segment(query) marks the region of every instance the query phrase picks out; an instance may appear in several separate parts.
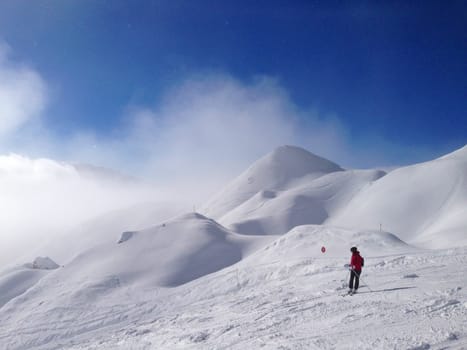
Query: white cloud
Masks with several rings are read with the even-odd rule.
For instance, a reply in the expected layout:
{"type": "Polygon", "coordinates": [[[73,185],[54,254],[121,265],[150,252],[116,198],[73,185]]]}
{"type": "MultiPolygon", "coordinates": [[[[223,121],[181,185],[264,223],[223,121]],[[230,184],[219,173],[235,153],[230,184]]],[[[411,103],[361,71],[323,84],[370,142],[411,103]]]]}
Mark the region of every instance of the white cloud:
{"type": "Polygon", "coordinates": [[[133,171],[184,193],[191,192],[197,199],[217,189],[236,176],[258,158],[277,147],[286,144],[303,146],[318,154],[326,156],[338,153],[346,133],[336,117],[320,118],[316,112],[304,112],[294,105],[287,93],[276,80],[265,77],[256,78],[251,83],[245,83],[225,75],[212,75],[187,80],[167,93],[157,107],[135,106],[128,108],[119,136],[104,140],[92,133],[81,133],[75,136],[67,146],[73,159],[91,159],[96,163],[133,171]],[[307,126],[302,125],[307,119],[307,126]]]}
{"type": "Polygon", "coordinates": [[[152,154],[154,170],[161,169],[172,177],[197,177],[237,169],[240,164],[244,165],[281,144],[293,142],[297,132],[296,118],[285,92],[273,81],[266,79],[259,79],[248,86],[228,77],[216,77],[189,81],[167,96],[162,107],[152,111],[139,111],[136,115],[132,138],[145,141],[144,147],[158,148],[152,154]]]}
{"type": "Polygon", "coordinates": [[[45,83],[41,76],[33,69],[24,65],[15,64],[9,60],[10,48],[4,43],[0,42],[0,137],[7,137],[16,131],[21,127],[33,119],[38,117],[45,107],[47,98],[47,88],[45,83]]]}
{"type": "Polygon", "coordinates": [[[22,140],[9,150],[32,157],[44,157],[75,162],[88,163],[111,168],[155,182],[158,186],[191,204],[200,203],[236,176],[257,159],[277,147],[286,144],[302,146],[322,156],[331,157],[339,152],[345,136],[344,130],[336,117],[321,117],[317,112],[300,110],[291,100],[286,92],[276,80],[266,77],[258,77],[246,83],[227,75],[215,74],[192,78],[173,88],[154,106],[129,106],[123,114],[122,120],[105,136],[94,130],[77,130],[75,134],[64,139],[43,127],[23,129],[17,132],[15,139],[22,140]]]}
{"type": "Polygon", "coordinates": [[[154,106],[128,106],[119,125],[114,125],[107,135],[103,135],[94,130],[77,130],[75,134],[64,139],[43,126],[23,128],[15,132],[15,145],[3,149],[36,158],[41,157],[93,164],[115,169],[154,182],[158,188],[163,188],[165,193],[169,192],[174,200],[184,200],[191,209],[193,204],[200,204],[236,176],[257,159],[277,147],[286,144],[302,146],[313,152],[331,159],[343,149],[345,133],[337,118],[329,116],[322,118],[317,112],[300,110],[290,99],[287,93],[276,80],[267,77],[257,78],[247,84],[230,76],[217,74],[189,79],[172,89],[154,106]]]}
{"type": "MultiPolygon", "coordinates": [[[[23,156],[13,154],[0,157],[0,235],[2,242],[0,249],[0,265],[18,258],[43,244],[45,240],[71,232],[83,222],[100,215],[106,214],[114,210],[125,208],[144,202],[155,201],[162,198],[162,194],[153,187],[120,177],[115,173],[101,169],[82,167],[78,168],[69,164],[46,159],[33,159],[23,156]]],[[[89,232],[96,235],[100,232],[89,232]]],[[[117,237],[119,232],[114,233],[117,237]]]]}

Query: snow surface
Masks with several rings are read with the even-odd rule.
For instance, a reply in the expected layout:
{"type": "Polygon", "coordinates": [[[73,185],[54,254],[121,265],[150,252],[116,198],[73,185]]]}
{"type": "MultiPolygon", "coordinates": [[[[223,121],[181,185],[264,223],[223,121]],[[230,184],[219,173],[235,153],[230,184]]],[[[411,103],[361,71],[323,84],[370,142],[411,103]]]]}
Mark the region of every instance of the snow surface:
{"type": "Polygon", "coordinates": [[[258,193],[264,190],[271,191],[287,189],[305,179],[313,179],[328,173],[342,170],[338,165],[298,147],[290,146],[282,146],[260,159],[251,166],[220,193],[212,198],[201,210],[204,214],[217,220],[231,210],[240,205],[258,193]]]}
{"type": "MultiPolygon", "coordinates": [[[[72,275],[66,279],[71,280],[78,285],[86,281],[91,277],[99,283],[107,280],[111,276],[112,280],[125,284],[157,286],[177,286],[233,264],[239,261],[256,247],[264,244],[265,237],[245,237],[229,231],[212,220],[195,213],[181,216],[147,229],[131,233],[123,233],[121,238],[95,247],[82,253],[65,266],[61,273],[65,275],[72,275]]],[[[266,241],[271,241],[271,236],[266,241]]]]}
{"type": "Polygon", "coordinates": [[[162,203],[155,202],[153,203],[144,203],[119,210],[112,211],[106,214],[80,224],[63,234],[53,235],[29,253],[33,255],[48,253],[59,261],[67,263],[81,253],[96,246],[116,241],[120,238],[122,232],[127,231],[132,231],[155,225],[163,221],[168,220],[184,212],[181,208],[179,204],[166,202],[162,203]]]}
{"type": "Polygon", "coordinates": [[[32,269],[29,267],[26,266],[22,267],[17,267],[12,269],[8,269],[4,271],[0,274],[0,308],[9,301],[22,294],[25,292],[42,278],[46,273],[46,271],[42,269],[32,269]]]}
{"type": "MultiPolygon", "coordinates": [[[[377,170],[347,170],[297,147],[285,146],[260,159],[203,207],[202,214],[190,213],[162,219],[163,213],[124,220],[125,210],[90,222],[72,234],[69,247],[82,238],[84,242],[57,262],[62,266],[53,270],[32,269],[27,263],[0,272],[0,348],[9,350],[48,349],[357,349],[467,349],[467,214],[467,147],[439,159],[394,170],[387,174],[377,170]],[[355,296],[345,296],[349,273],[343,266],[350,261],[350,246],[357,246],[365,258],[360,290],[355,296]],[[149,228],[140,228],[145,221],[149,228]]],[[[52,249],[53,245],[43,245],[41,249],[52,249]]]]}
{"type": "MultiPolygon", "coordinates": [[[[0,318],[0,340],[7,349],[255,349],[348,349],[356,347],[363,349],[464,349],[467,345],[467,339],[465,275],[467,271],[467,248],[434,251],[418,249],[403,243],[391,234],[376,232],[360,232],[313,225],[299,227],[259,249],[238,263],[175,288],[165,288],[136,286],[114,275],[94,280],[98,274],[71,266],[48,275],[32,288],[3,307],[0,318]],[[359,295],[343,297],[348,272],[342,266],[348,262],[348,246],[360,241],[366,263],[359,295]],[[76,274],[87,275],[86,282],[77,283],[76,274]],[[323,243],[329,248],[323,255],[319,248],[323,243]]],[[[88,258],[75,264],[93,266],[96,261],[88,258]]],[[[136,236],[121,245],[131,242],[136,236]]]]}
{"type": "Polygon", "coordinates": [[[386,173],[375,170],[350,170],[330,173],[313,180],[309,180],[304,184],[292,188],[288,190],[271,192],[267,190],[261,191],[222,217],[218,221],[237,232],[248,234],[282,234],[297,226],[307,224],[322,224],[329,218],[335,215],[346,206],[353,197],[363,188],[382,177],[386,173]]]}
{"type": "Polygon", "coordinates": [[[451,247],[462,245],[467,245],[467,147],[444,157],[424,163],[401,168],[393,171],[358,194],[343,212],[330,219],[327,223],[342,225],[347,227],[377,229],[381,224],[383,229],[396,234],[402,239],[408,242],[433,248],[451,247]]]}

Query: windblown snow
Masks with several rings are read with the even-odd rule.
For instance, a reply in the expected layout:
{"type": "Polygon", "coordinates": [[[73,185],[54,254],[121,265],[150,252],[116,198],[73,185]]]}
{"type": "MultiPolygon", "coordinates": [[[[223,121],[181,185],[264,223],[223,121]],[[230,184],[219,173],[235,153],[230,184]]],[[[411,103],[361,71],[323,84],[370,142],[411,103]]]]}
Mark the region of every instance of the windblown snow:
{"type": "Polygon", "coordinates": [[[5,268],[0,274],[0,348],[9,350],[44,349],[411,349],[467,349],[467,147],[435,160],[400,168],[387,173],[379,170],[348,170],[298,147],[282,146],[257,161],[204,205],[199,212],[174,215],[177,210],[140,206],[107,214],[76,228],[63,238],[67,244],[49,242],[41,246],[40,258],[5,268]],[[351,246],[357,246],[365,259],[360,289],[356,295],[346,296],[348,272],[343,265],[349,262],[351,246]],[[69,254],[58,251],[65,245],[69,254]]]}

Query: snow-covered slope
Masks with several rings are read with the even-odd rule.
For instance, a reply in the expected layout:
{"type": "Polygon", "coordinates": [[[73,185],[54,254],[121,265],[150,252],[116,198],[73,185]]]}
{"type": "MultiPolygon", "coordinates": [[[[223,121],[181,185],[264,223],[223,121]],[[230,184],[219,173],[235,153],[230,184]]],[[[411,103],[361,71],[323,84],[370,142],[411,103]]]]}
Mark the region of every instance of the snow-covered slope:
{"type": "Polygon", "coordinates": [[[196,213],[191,213],[170,220],[140,231],[128,231],[105,243],[84,251],[65,266],[60,273],[69,283],[78,285],[83,282],[91,280],[98,281],[104,281],[110,277],[120,284],[157,286],[177,286],[236,263],[257,247],[274,238],[252,237],[242,236],[229,231],[214,221],[196,213]]]}
{"type": "Polygon", "coordinates": [[[112,275],[116,277],[121,283],[140,284],[155,286],[176,286],[221,269],[241,260],[258,240],[253,237],[243,237],[230,232],[212,220],[194,213],[185,215],[153,227],[141,231],[137,231],[120,238],[120,244],[107,244],[84,253],[70,263],[65,271],[71,270],[80,275],[84,273],[101,278],[112,275]],[[87,266],[90,270],[86,271],[87,266]]]}
{"type": "Polygon", "coordinates": [[[261,191],[222,217],[219,221],[224,225],[237,232],[245,234],[282,234],[297,226],[307,224],[321,224],[344,208],[359,191],[370,185],[386,173],[375,170],[361,170],[357,171],[349,170],[330,173],[315,179],[309,179],[301,185],[288,190],[278,191],[261,191]]]}
{"type": "MultiPolygon", "coordinates": [[[[63,318],[63,305],[67,305],[71,310],[66,311],[75,321],[79,320],[82,312],[98,312],[93,307],[99,308],[122,298],[129,298],[129,304],[134,303],[139,297],[139,293],[144,290],[163,291],[165,287],[176,287],[232,265],[271,241],[274,237],[256,237],[239,235],[229,231],[214,221],[196,213],[191,213],[176,218],[144,230],[125,232],[119,238],[85,251],[63,267],[48,274],[40,274],[35,270],[19,267],[3,273],[0,277],[0,290],[4,293],[0,315],[1,323],[7,324],[9,320],[17,325],[32,324],[58,324],[50,321],[56,318],[63,318]]],[[[14,339],[11,334],[7,337],[13,339],[12,343],[6,342],[0,331],[0,343],[16,348],[16,344],[20,347],[38,346],[43,344],[47,349],[52,338],[45,332],[28,336],[24,334],[14,339]]],[[[77,321],[75,333],[87,332],[77,321]]],[[[52,337],[66,338],[70,335],[60,334],[52,337]]],[[[100,326],[107,325],[104,321],[100,326]]]]}
{"type": "Polygon", "coordinates": [[[201,212],[215,216],[220,223],[234,231],[245,234],[283,234],[296,226],[306,224],[321,224],[342,226],[354,229],[383,230],[393,233],[405,241],[426,247],[450,247],[467,244],[467,150],[467,146],[448,155],[432,161],[396,169],[387,174],[377,170],[343,170],[334,164],[323,160],[295,147],[282,147],[261,159],[210,201],[201,212]]]}
{"type": "Polygon", "coordinates": [[[253,265],[257,263],[270,263],[280,261],[287,263],[293,260],[312,259],[327,259],[332,258],[341,259],[349,255],[349,249],[353,246],[358,246],[359,251],[364,255],[377,256],[420,251],[420,249],[409,245],[402,241],[394,235],[388,232],[372,231],[358,231],[329,226],[315,225],[305,225],[296,227],[286,234],[259,250],[245,261],[254,261],[253,265]],[[321,251],[324,246],[325,252],[321,251]]]}
{"type": "Polygon", "coordinates": [[[244,263],[181,287],[176,293],[179,303],[173,304],[174,294],[161,297],[157,306],[150,301],[141,308],[155,307],[154,317],[148,316],[143,322],[127,327],[115,326],[111,335],[100,332],[96,339],[83,340],[80,345],[69,346],[73,350],[94,348],[102,350],[131,349],[291,349],[305,350],[349,349],[375,350],[400,349],[438,349],[462,350],[467,348],[467,296],[465,291],[467,254],[465,248],[431,252],[415,252],[378,256],[366,255],[366,267],[359,295],[343,297],[348,273],[338,266],[343,263],[343,259],[326,258],[288,259],[276,262],[259,264],[244,263]]]}
{"type": "Polygon", "coordinates": [[[295,186],[306,180],[317,178],[325,174],[342,170],[338,165],[330,161],[315,155],[301,148],[292,146],[282,146],[257,161],[243,173],[226,187],[223,191],[211,199],[201,210],[202,213],[217,220],[230,211],[262,191],[271,191],[284,190],[295,186]]]}
{"type": "Polygon", "coordinates": [[[36,257],[32,263],[27,263],[21,266],[17,266],[12,268],[8,268],[0,272],[0,308],[9,301],[24,293],[35,284],[50,271],[59,268],[58,264],[48,257],[36,257]]]}
{"type": "Polygon", "coordinates": [[[79,224],[71,230],[67,230],[56,235],[49,236],[48,239],[36,245],[28,255],[35,256],[42,254],[48,254],[52,256],[63,264],[67,264],[71,260],[78,254],[99,245],[117,241],[122,232],[132,230],[140,230],[168,220],[185,212],[179,203],[164,202],[160,203],[155,202],[153,203],[143,203],[119,210],[115,210],[87,221],[79,224]]]}
{"type": "MultiPolygon", "coordinates": [[[[90,254],[76,261],[74,267],[64,267],[47,276],[21,296],[11,301],[0,309],[0,342],[7,350],[44,349],[97,349],[101,350],[130,349],[276,349],[280,348],[301,349],[463,349],[467,344],[467,295],[464,287],[467,270],[467,252],[466,248],[432,252],[418,249],[407,245],[388,233],[356,231],[312,225],[299,227],[269,243],[236,264],[180,286],[166,289],[132,284],[116,275],[109,275],[106,279],[94,280],[89,276],[97,276],[92,269],[96,262],[90,254]],[[366,260],[360,293],[354,296],[341,297],[346,288],[347,272],[343,267],[349,257],[348,247],[357,243],[366,260]],[[325,254],[320,251],[322,244],[328,248],[325,254]],[[76,277],[87,278],[78,285],[76,277]]],[[[214,223],[195,214],[166,224],[175,228],[206,226],[203,232],[225,232],[214,223]]],[[[138,271],[138,260],[125,267],[117,261],[113,274],[121,267],[126,271],[136,267],[139,276],[151,279],[152,270],[138,271]]],[[[139,239],[137,234],[118,245],[118,249],[139,239]]],[[[201,268],[193,263],[192,270],[201,268]]],[[[151,231],[158,237],[162,232],[151,231]]],[[[146,245],[150,237],[143,237],[146,245]]],[[[156,275],[159,267],[154,265],[156,275]]]]}
{"type": "Polygon", "coordinates": [[[467,245],[467,146],[457,151],[435,160],[394,170],[371,186],[364,189],[350,202],[346,209],[329,219],[327,223],[356,228],[379,229],[381,223],[383,229],[396,234],[403,240],[425,246],[435,248],[467,245]]]}
{"type": "Polygon", "coordinates": [[[0,308],[9,301],[24,293],[46,275],[48,271],[44,269],[33,269],[32,267],[24,266],[19,266],[5,270],[0,273],[0,308]]]}

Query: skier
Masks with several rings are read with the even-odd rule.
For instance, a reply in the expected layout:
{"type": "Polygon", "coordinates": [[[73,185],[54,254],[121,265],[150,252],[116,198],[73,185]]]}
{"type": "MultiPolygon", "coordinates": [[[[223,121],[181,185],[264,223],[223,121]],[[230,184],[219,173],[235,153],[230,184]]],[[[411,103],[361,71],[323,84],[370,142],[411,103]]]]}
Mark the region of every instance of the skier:
{"type": "Polygon", "coordinates": [[[353,294],[356,293],[359,286],[359,279],[362,269],[363,264],[364,266],[364,261],[363,257],[360,256],[360,252],[357,249],[357,247],[352,247],[350,250],[352,253],[351,259],[349,267],[350,271],[349,290],[349,294],[353,294]]]}

